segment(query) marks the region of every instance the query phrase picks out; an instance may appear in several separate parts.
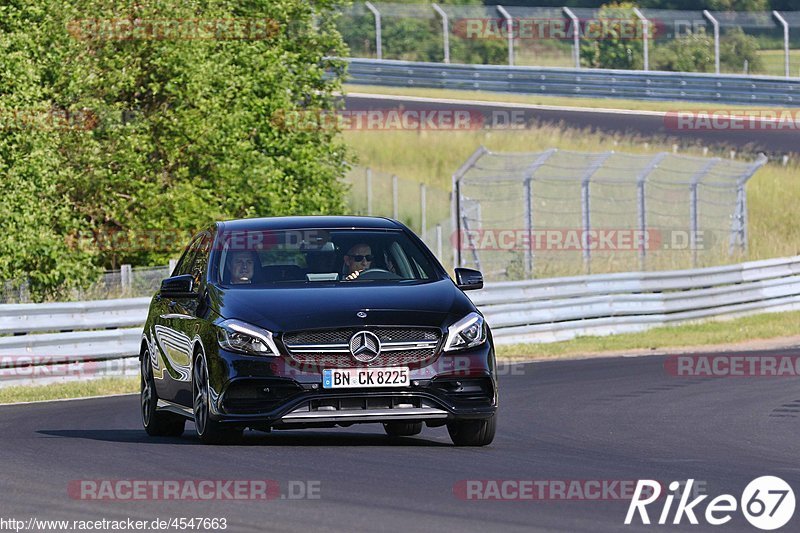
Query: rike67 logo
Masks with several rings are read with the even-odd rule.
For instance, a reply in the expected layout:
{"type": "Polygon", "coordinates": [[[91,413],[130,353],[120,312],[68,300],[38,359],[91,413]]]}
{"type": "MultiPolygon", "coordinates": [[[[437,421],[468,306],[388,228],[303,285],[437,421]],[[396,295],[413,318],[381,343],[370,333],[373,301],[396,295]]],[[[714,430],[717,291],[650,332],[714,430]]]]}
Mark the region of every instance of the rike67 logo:
{"type": "MultiPolygon", "coordinates": [[[[773,476],[762,476],[751,481],[745,488],[739,500],[729,494],[719,495],[707,502],[704,513],[700,512],[701,504],[709,495],[699,495],[690,501],[694,480],[690,479],[686,482],[682,492],[677,493],[683,484],[675,480],[668,485],[669,492],[664,499],[662,508],[656,523],[662,525],[669,523],[676,525],[681,524],[684,517],[690,524],[698,525],[698,514],[710,525],[721,525],[730,521],[738,508],[751,525],[761,530],[775,530],[787,524],[794,514],[795,506],[795,495],[790,485],[780,478],[773,476]],[[673,515],[672,506],[677,496],[678,502],[673,515]]],[[[651,524],[651,520],[647,507],[657,501],[662,495],[662,485],[656,480],[638,480],[624,523],[630,525],[637,514],[643,524],[651,524]]]]}

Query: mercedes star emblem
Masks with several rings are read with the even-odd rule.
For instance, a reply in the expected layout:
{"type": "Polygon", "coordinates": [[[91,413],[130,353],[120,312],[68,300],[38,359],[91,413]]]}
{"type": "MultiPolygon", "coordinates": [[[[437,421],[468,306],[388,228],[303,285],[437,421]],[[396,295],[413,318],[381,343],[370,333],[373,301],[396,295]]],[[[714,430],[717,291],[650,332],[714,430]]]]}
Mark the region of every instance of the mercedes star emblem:
{"type": "Polygon", "coordinates": [[[368,331],[360,331],[351,337],[349,345],[351,353],[356,360],[361,362],[368,363],[376,359],[380,353],[381,346],[379,338],[374,334],[368,331]]]}

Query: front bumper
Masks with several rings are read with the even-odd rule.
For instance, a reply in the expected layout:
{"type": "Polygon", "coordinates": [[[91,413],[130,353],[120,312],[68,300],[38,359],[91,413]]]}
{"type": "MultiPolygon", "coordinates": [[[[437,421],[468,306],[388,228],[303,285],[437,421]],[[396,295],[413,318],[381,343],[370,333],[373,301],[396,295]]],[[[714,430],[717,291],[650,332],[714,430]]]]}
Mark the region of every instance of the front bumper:
{"type": "Polygon", "coordinates": [[[478,419],[490,417],[497,410],[497,393],[494,350],[490,340],[479,347],[454,354],[441,354],[426,365],[410,368],[410,386],[394,388],[322,389],[322,369],[299,367],[288,362],[286,358],[260,358],[245,356],[220,350],[219,357],[210,359],[210,374],[211,397],[216,399],[211,407],[211,417],[217,421],[245,426],[302,427],[324,426],[371,422],[410,421],[425,421],[431,426],[457,419],[478,419]]]}

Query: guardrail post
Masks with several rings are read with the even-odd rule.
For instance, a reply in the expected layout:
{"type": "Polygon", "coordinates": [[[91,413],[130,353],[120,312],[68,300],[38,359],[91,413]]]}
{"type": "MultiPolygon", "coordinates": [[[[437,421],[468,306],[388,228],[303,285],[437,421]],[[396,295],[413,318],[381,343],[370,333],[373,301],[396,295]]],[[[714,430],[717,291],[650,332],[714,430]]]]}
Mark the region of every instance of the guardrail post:
{"type": "Polygon", "coordinates": [[[720,60],[719,25],[718,21],[714,18],[708,10],[703,10],[703,14],[711,23],[713,27],[714,35],[714,45],[715,67],[715,73],[718,74],[720,73],[720,60]]]}
{"type": "Polygon", "coordinates": [[[784,41],[784,63],[785,77],[788,78],[790,77],[790,59],[789,36],[789,25],[785,18],[777,11],[775,10],[771,12],[775,18],[780,22],[783,27],[784,41]]]}
{"type": "Polygon", "coordinates": [[[424,240],[427,231],[426,200],[426,186],[423,182],[420,185],[420,197],[421,219],[421,234],[424,240]]]}
{"type": "Polygon", "coordinates": [[[392,188],[393,210],[393,218],[398,221],[399,218],[399,188],[398,179],[397,175],[392,175],[392,188]]]}
{"type": "Polygon", "coordinates": [[[497,9],[505,19],[506,21],[508,37],[507,36],[508,46],[508,62],[509,66],[514,66],[514,59],[513,22],[513,18],[508,12],[502,5],[496,5],[497,9]]]}
{"type": "Polygon", "coordinates": [[[368,167],[366,170],[366,190],[367,210],[367,214],[372,217],[373,213],[373,177],[371,168],[368,167]]]}
{"type": "Polygon", "coordinates": [[[121,281],[121,287],[123,291],[130,291],[132,284],[132,270],[130,264],[123,264],[120,271],[121,281]]]}
{"type": "Polygon", "coordinates": [[[432,3],[432,8],[438,13],[442,20],[443,32],[444,63],[450,63],[450,55],[449,32],[449,22],[448,17],[445,11],[436,3],[432,3]]]}
{"type": "Polygon", "coordinates": [[[367,1],[365,5],[372,13],[374,17],[375,22],[376,44],[376,58],[381,61],[382,57],[382,38],[381,15],[379,11],[371,2],[367,1]]]}
{"type": "Polygon", "coordinates": [[[643,30],[643,52],[644,70],[647,71],[649,70],[649,22],[646,18],[636,6],[632,9],[634,13],[641,22],[643,30]]]}
{"type": "Polygon", "coordinates": [[[580,68],[580,24],[576,15],[568,7],[564,6],[562,9],[567,16],[571,19],[573,27],[573,53],[575,68],[580,68]]]}
{"type": "Polygon", "coordinates": [[[701,180],[721,159],[715,158],[710,161],[690,178],[690,249],[692,257],[692,267],[697,268],[698,257],[697,257],[699,225],[698,187],[701,180]]]}
{"type": "Polygon", "coordinates": [[[646,267],[646,257],[648,240],[647,227],[645,186],[647,177],[657,168],[659,164],[666,156],[667,152],[661,152],[656,155],[640,173],[637,177],[637,195],[639,230],[641,234],[639,245],[639,264],[640,270],[644,271],[646,267]]]}

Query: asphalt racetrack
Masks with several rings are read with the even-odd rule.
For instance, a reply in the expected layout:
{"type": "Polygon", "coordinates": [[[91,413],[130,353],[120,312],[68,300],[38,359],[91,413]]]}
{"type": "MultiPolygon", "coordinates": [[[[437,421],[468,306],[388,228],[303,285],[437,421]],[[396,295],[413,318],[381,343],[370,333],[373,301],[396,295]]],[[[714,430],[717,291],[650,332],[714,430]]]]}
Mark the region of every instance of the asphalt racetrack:
{"type": "MultiPolygon", "coordinates": [[[[497,123],[502,130],[512,117],[518,117],[512,123],[521,126],[536,124],[562,124],[566,127],[576,128],[615,134],[629,134],[646,138],[651,136],[669,138],[676,142],[709,146],[719,146],[741,151],[757,152],[762,151],[772,155],[800,153],[800,131],[788,123],[773,127],[764,126],[732,127],[706,127],[699,128],[679,127],[675,113],[682,112],[681,102],[676,102],[672,113],[645,111],[628,111],[571,107],[542,106],[507,103],[485,103],[453,100],[447,101],[399,96],[371,95],[357,93],[346,95],[345,106],[348,111],[359,111],[401,109],[417,111],[467,111],[482,115],[488,125],[497,123]]],[[[726,112],[725,106],[710,103],[705,113],[726,112]]],[[[727,112],[745,114],[748,110],[727,109],[727,112]]],[[[613,108],[620,105],[609,99],[608,107],[613,108]]],[[[779,117],[781,110],[776,108],[779,117]]]]}
{"type": "MultiPolygon", "coordinates": [[[[2,517],[77,520],[164,519],[195,516],[227,519],[227,531],[590,531],[675,530],[676,526],[623,525],[629,501],[574,499],[504,501],[464,499],[464,480],[634,480],[650,478],[664,482],[696,479],[711,497],[728,492],[738,499],[749,480],[765,475],[780,476],[797,490],[799,486],[800,379],[793,377],[676,377],[666,370],[663,356],[543,362],[502,367],[498,432],[493,445],[483,448],[455,448],[443,428],[426,428],[420,436],[389,439],[377,424],[334,429],[264,433],[246,432],[241,445],[208,447],[199,443],[191,423],[181,438],[149,438],[142,430],[137,395],[0,407],[2,473],[2,517]],[[283,497],[262,501],[193,501],[173,500],[101,501],[81,499],[68,490],[71,481],[88,480],[277,480],[283,497]],[[317,492],[314,499],[288,499],[291,482],[311,481],[317,492]]],[[[676,528],[689,531],[755,531],[738,511],[727,525],[712,527],[704,523],[676,528]]],[[[782,530],[798,531],[799,512],[782,530]]],[[[652,506],[651,519],[658,520],[661,502],[652,506]]],[[[800,348],[780,353],[800,356],[800,348]]]]}

